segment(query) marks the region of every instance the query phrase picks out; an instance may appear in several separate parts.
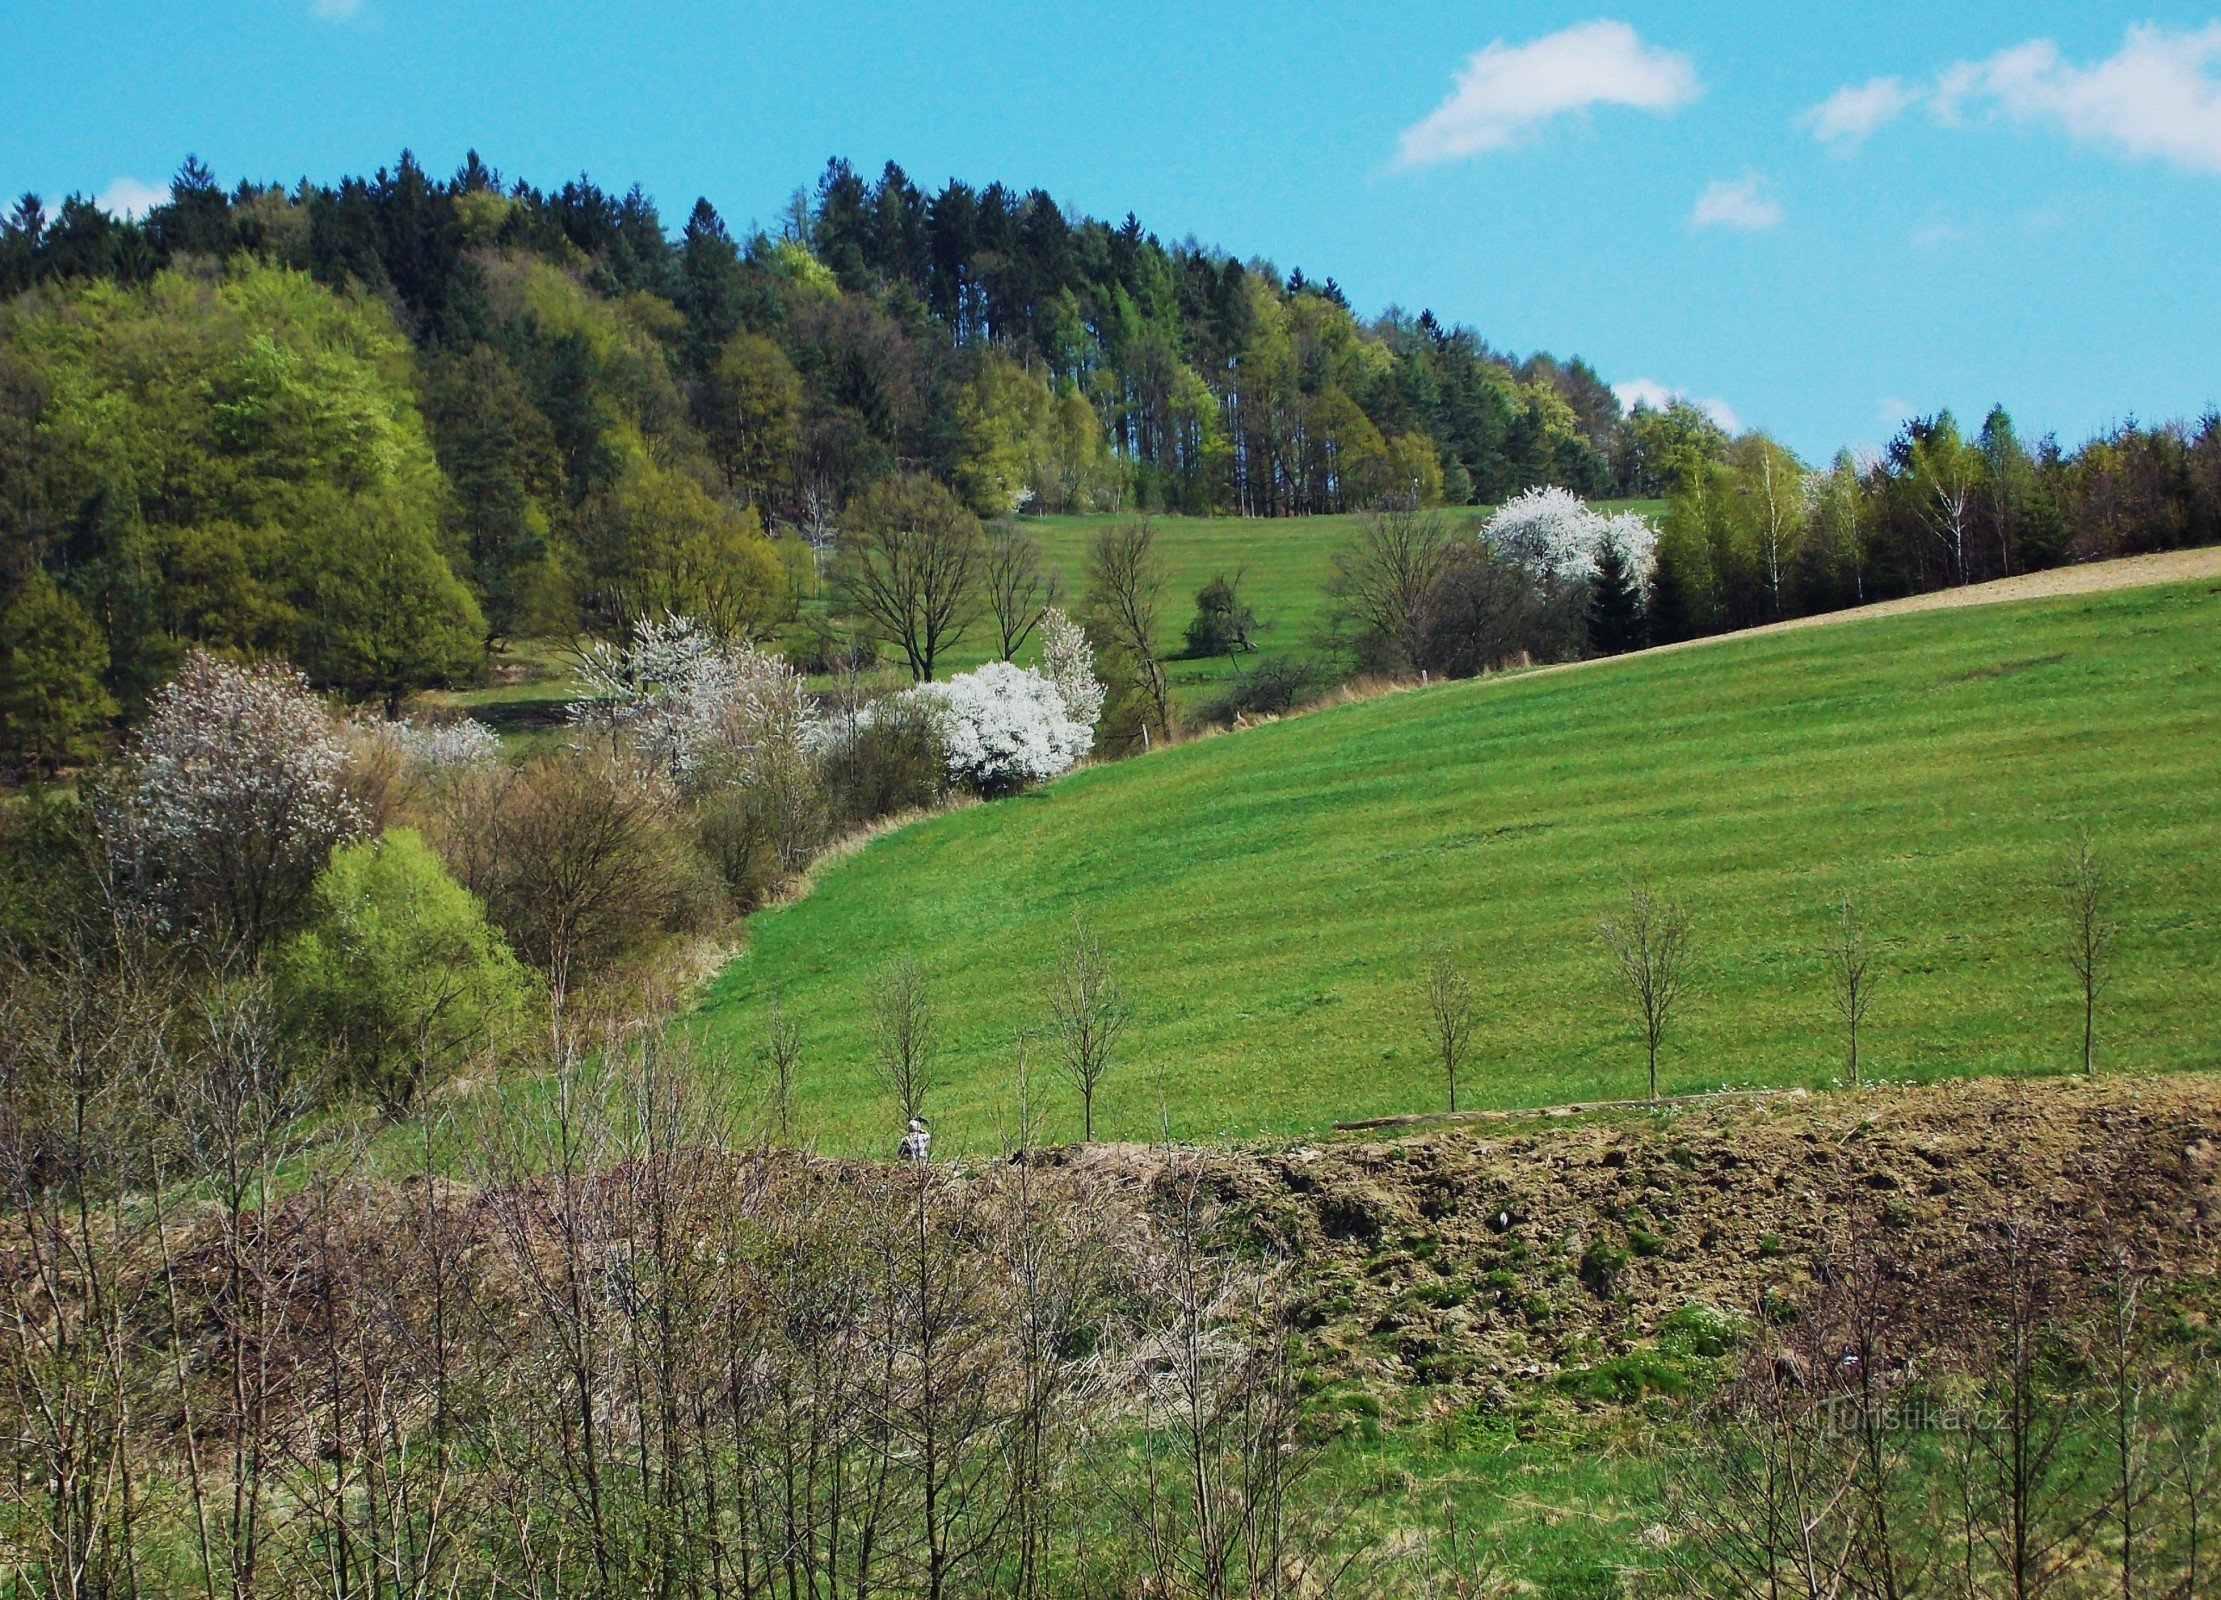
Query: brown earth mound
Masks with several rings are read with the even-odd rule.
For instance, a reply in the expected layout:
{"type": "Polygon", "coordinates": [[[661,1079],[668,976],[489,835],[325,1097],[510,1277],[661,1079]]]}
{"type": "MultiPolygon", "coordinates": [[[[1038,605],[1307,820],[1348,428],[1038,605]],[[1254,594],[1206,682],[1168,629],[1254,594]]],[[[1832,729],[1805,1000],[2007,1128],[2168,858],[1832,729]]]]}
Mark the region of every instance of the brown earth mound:
{"type": "MultiPolygon", "coordinates": [[[[1532,1380],[1654,1339],[1680,1314],[1741,1316],[1811,1280],[1816,1263],[1852,1244],[1888,1261],[1910,1321],[1941,1321],[1955,1299],[1982,1292],[1970,1266],[2004,1229],[2039,1240],[2065,1298],[2103,1252],[2124,1250],[2138,1269],[2168,1280],[2221,1274],[2221,1079],[2200,1076],[2147,1080],[1969,1082],[1698,1105],[1436,1132],[1384,1142],[1211,1152],[1200,1158],[1218,1195],[1300,1263],[1313,1353],[1324,1371],[1382,1391],[1439,1384],[1453,1392],[1532,1380]]],[[[1130,1183],[1161,1189],[1166,1156],[1127,1146],[1067,1154],[1074,1166],[1118,1169],[1130,1183]]]]}

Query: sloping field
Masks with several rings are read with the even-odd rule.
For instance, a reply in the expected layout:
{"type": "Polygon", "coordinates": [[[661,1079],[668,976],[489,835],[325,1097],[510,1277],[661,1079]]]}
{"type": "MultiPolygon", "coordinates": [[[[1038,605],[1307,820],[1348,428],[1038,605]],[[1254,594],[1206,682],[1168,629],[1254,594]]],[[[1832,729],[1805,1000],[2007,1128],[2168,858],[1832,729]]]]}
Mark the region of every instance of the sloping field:
{"type": "MultiPolygon", "coordinates": [[[[2101,1069],[2221,1065],[2221,580],[1895,616],[1748,637],[1592,666],[1413,691],[1179,747],[896,832],[824,872],[810,895],[754,921],[751,949],[711,989],[702,1030],[747,1086],[764,1003],[775,989],[805,1026],[799,1124],[835,1149],[891,1144],[892,1112],[872,1069],[868,1004],[881,962],[908,951],[936,977],[942,1027],[935,1128],[949,1145],[987,1147],[1008,1124],[1020,1037],[1046,1027],[1044,980],[1074,913],[1083,911],[1118,959],[1133,1009],[1123,1057],[1097,1100],[1098,1136],[1196,1139],[1318,1130],[1339,1119],[1437,1109],[1443,1095],[1420,1035],[1417,970],[1438,944],[1462,952],[1487,1017],[1463,1097],[1485,1106],[1595,1099],[1640,1093],[1642,1061],[1595,932],[1636,875],[1688,900],[1696,916],[1697,981],[1665,1050],[1663,1089],[1826,1083],[1840,1068],[1822,947],[1834,897],[1857,893],[1873,926],[1881,980],[1861,1051],[1869,1072],[1899,1079],[2066,1069],[2078,1057],[2079,1026],[2054,883],[2074,832],[2090,827],[2115,878],[2120,937],[2100,1030],[2101,1069]]],[[[1076,1098],[1056,1088],[1050,1136],[1077,1132],[1076,1098]]]]}

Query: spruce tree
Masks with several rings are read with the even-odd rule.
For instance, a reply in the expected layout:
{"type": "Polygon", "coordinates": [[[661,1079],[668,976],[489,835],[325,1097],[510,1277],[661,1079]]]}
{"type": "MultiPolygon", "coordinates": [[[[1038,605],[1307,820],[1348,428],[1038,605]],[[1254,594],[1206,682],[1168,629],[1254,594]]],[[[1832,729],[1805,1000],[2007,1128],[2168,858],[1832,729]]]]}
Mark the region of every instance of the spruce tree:
{"type": "Polygon", "coordinates": [[[1597,576],[1592,580],[1588,618],[1589,643],[1594,654],[1614,655],[1643,647],[1649,640],[1642,592],[1626,557],[1616,544],[1606,540],[1597,557],[1597,576]]]}

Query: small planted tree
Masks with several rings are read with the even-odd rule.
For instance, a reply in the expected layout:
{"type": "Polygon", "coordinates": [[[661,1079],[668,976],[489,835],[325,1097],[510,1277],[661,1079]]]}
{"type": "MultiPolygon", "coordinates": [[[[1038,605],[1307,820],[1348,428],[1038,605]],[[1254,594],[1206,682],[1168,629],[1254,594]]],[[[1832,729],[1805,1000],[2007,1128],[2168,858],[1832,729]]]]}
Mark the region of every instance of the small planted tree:
{"type": "Polygon", "coordinates": [[[936,1014],[930,978],[913,956],[903,955],[887,963],[880,971],[873,1003],[874,1040],[880,1076],[895,1100],[900,1117],[906,1124],[921,1115],[932,1085],[936,1014]]]}
{"type": "Polygon", "coordinates": [[[1127,1021],[1116,978],[1097,939],[1084,920],[1078,920],[1058,963],[1049,995],[1062,1066],[1083,1100],[1083,1140],[1092,1141],[1092,1106],[1094,1094],[1112,1066],[1117,1043],[1127,1021]]]}
{"type": "Polygon", "coordinates": [[[1471,985],[1450,952],[1442,949],[1432,957],[1423,980],[1426,1013],[1425,1022],[1431,1046],[1445,1073],[1449,1112],[1458,1111],[1458,1075],[1468,1053],[1475,1024],[1471,985]]]}
{"type": "Polygon", "coordinates": [[[780,996],[774,993],[768,1008],[763,1042],[759,1049],[759,1057],[764,1066],[772,1122],[781,1140],[788,1137],[791,1129],[793,1084],[801,1053],[800,1023],[786,1009],[780,996]]]}
{"type": "Polygon", "coordinates": [[[1842,899],[1827,951],[1835,1009],[1845,1025],[1847,1081],[1855,1085],[1860,1082],[1859,1031],[1871,1002],[1873,981],[1864,933],[1855,901],[1848,894],[1842,899]]]}
{"type": "Polygon", "coordinates": [[[2111,915],[2109,886],[2092,836],[2084,829],[2069,857],[2061,887],[2066,917],[2065,938],[2067,956],[2077,982],[2082,1006],[2082,1069],[2086,1077],[2094,1072],[2095,1007],[2110,978],[2109,955],[2116,930],[2111,915]]]}
{"type": "Polygon", "coordinates": [[[1612,954],[1621,989],[1632,1007],[1645,1043],[1649,1098],[1658,1099],[1658,1053],[1675,1005],[1685,990],[1691,923],[1687,910],[1676,900],[1656,898],[1646,883],[1630,887],[1625,915],[1601,920],[1599,932],[1612,954]]]}

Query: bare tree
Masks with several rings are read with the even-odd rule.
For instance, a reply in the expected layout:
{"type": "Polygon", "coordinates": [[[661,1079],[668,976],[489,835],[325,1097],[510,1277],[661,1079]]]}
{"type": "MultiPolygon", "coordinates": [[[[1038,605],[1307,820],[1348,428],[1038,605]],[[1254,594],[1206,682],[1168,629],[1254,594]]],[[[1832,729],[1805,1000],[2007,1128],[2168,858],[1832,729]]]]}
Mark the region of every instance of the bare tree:
{"type": "Polygon", "coordinates": [[[783,1141],[790,1138],[794,1076],[801,1057],[801,1035],[799,1022],[786,1010],[782,996],[775,993],[770,1000],[766,1018],[764,1041],[758,1053],[767,1073],[766,1087],[771,1097],[771,1113],[778,1137],[783,1141]]]}
{"type": "Polygon", "coordinates": [[[1858,1045],[1859,1030],[1871,1004],[1873,980],[1868,950],[1855,901],[1847,894],[1839,904],[1839,915],[1827,949],[1834,1005],[1846,1028],[1846,1066],[1848,1082],[1856,1086],[1860,1081],[1858,1045]]]}
{"type": "Polygon", "coordinates": [[[1408,509],[1375,513],[1364,520],[1352,545],[1337,552],[1329,590],[1340,618],[1370,640],[1392,670],[1417,671],[1422,661],[1430,600],[1455,551],[1450,523],[1437,513],[1408,509]]]}
{"type": "Polygon", "coordinates": [[[940,484],[922,477],[906,477],[879,485],[852,507],[843,525],[833,576],[840,604],[878,638],[901,650],[914,681],[932,681],[943,651],[961,636],[977,614],[986,549],[977,518],[940,484]]]}
{"type": "Polygon", "coordinates": [[[987,533],[983,563],[983,575],[987,608],[996,628],[1002,660],[1013,660],[1035,629],[1047,607],[1057,602],[1061,585],[1055,572],[1043,570],[1038,539],[1011,522],[996,522],[987,533]]]}
{"type": "Polygon", "coordinates": [[[2082,1004],[2082,1069],[2086,1077],[2094,1072],[2094,1028],[2097,1003],[2110,978],[2108,959],[2116,930],[2111,914],[2109,886],[2092,837],[2085,828],[2069,857],[2061,887],[2066,915],[2066,953],[2079,987],[2082,1004]]]}
{"type": "Polygon", "coordinates": [[[1629,888],[1627,909],[1623,917],[1602,919],[1598,930],[1614,956],[1621,985],[1635,1009],[1645,1043],[1649,1097],[1658,1098],[1657,1055],[1675,1005],[1686,989],[1691,920],[1685,908],[1675,899],[1658,900],[1644,882],[1629,888]]]}
{"type": "Polygon", "coordinates": [[[878,1071],[895,1099],[901,1118],[906,1122],[920,1115],[932,1086],[936,1015],[930,978],[914,957],[906,954],[887,963],[879,973],[872,1007],[878,1071]]]}
{"type": "Polygon", "coordinates": [[[1449,950],[1440,950],[1432,957],[1423,981],[1426,1007],[1425,1023],[1431,1045],[1445,1073],[1449,1110],[1454,1114],[1458,1108],[1457,1090],[1459,1070],[1467,1055],[1475,1025],[1471,985],[1449,950]]]}
{"type": "Polygon", "coordinates": [[[2103,1420],[2103,1452],[2111,1480],[2106,1498],[2116,1546],[2119,1600],[2135,1600],[2144,1552],[2140,1540],[2151,1536],[2146,1522],[2154,1507],[2157,1471],[2153,1459],[2156,1431],[2149,1413],[2151,1364],[2145,1346],[2149,1335],[2142,1309],[2146,1278],[2126,1246],[2117,1242],[2106,1252],[2100,1273],[2105,1287],[2104,1302],[2087,1342],[2103,1420]]]}
{"type": "Polygon", "coordinates": [[[668,794],[611,756],[569,754],[544,757],[515,768],[497,767],[455,786],[437,831],[441,853],[458,878],[483,901],[520,956],[548,975],[553,1008],[559,1015],[578,980],[613,968],[655,933],[682,888],[683,874],[668,794]]]}
{"type": "Polygon", "coordinates": [[[1091,546],[1088,603],[1120,652],[1128,658],[1150,702],[1151,712],[1160,734],[1169,736],[1174,726],[1167,678],[1156,653],[1155,639],[1167,571],[1153,524],[1145,521],[1114,525],[1097,533],[1091,546]]]}
{"type": "Polygon", "coordinates": [[[1129,1016],[1121,1001],[1118,983],[1098,940],[1084,920],[1076,920],[1071,937],[1059,959],[1049,994],[1062,1065],[1083,1100],[1083,1139],[1092,1142],[1092,1104],[1095,1091],[1112,1066],[1117,1044],[1129,1016]]]}

